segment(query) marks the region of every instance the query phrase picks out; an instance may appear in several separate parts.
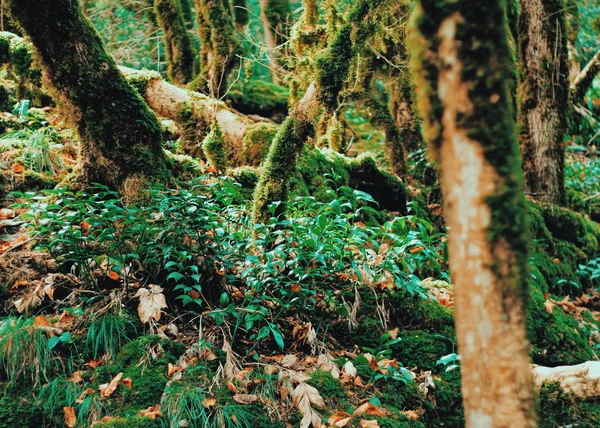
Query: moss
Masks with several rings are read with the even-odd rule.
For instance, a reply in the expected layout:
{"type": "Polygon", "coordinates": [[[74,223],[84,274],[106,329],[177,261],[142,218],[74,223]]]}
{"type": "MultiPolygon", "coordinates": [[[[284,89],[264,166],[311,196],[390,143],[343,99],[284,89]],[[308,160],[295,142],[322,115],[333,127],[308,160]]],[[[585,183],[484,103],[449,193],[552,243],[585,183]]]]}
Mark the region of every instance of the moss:
{"type": "Polygon", "coordinates": [[[163,41],[165,48],[167,60],[168,75],[172,81],[178,84],[184,84],[192,81],[194,74],[194,59],[195,55],[192,45],[190,36],[187,30],[183,15],[181,3],[179,0],[154,0],[154,9],[158,24],[161,28],[163,32],[163,41]]]}
{"type": "Polygon", "coordinates": [[[403,340],[392,348],[394,351],[393,356],[406,367],[416,367],[422,370],[434,370],[440,367],[435,365],[439,359],[453,351],[451,344],[447,338],[439,334],[420,330],[407,332],[398,334],[403,340]]]}
{"type": "Polygon", "coordinates": [[[354,54],[351,37],[352,29],[350,25],[345,25],[339,29],[335,38],[327,50],[316,59],[315,66],[317,73],[316,77],[319,89],[319,100],[327,109],[334,110],[337,104],[337,97],[342,90],[348,74],[351,60],[354,54]]]}
{"type": "Polygon", "coordinates": [[[126,344],[119,353],[118,358],[118,363],[124,367],[137,365],[143,357],[147,357],[150,349],[158,349],[157,357],[154,361],[158,364],[164,364],[165,366],[169,363],[176,363],[179,356],[185,352],[186,347],[183,343],[167,340],[155,335],[144,335],[126,344]]]}
{"type": "Polygon", "coordinates": [[[117,417],[106,422],[101,422],[94,424],[95,427],[102,428],[136,428],[159,427],[163,426],[160,419],[150,419],[150,418],[137,415],[128,417],[125,418],[121,417],[117,417]]]}
{"type": "Polygon", "coordinates": [[[280,116],[286,116],[288,109],[288,103],[290,94],[287,88],[268,82],[260,80],[252,80],[248,81],[237,81],[231,88],[227,95],[227,99],[231,101],[233,107],[243,113],[248,114],[257,114],[262,116],[278,118],[280,116]]]}
{"type": "Polygon", "coordinates": [[[216,169],[220,173],[224,173],[227,167],[228,159],[225,150],[225,140],[222,132],[215,118],[211,126],[210,132],[207,134],[202,143],[202,148],[205,156],[210,166],[216,169]]]}
{"type": "Polygon", "coordinates": [[[544,306],[546,300],[542,292],[537,284],[531,284],[531,298],[528,305],[527,322],[527,331],[531,346],[532,361],[537,364],[550,366],[578,364],[595,358],[594,353],[587,340],[578,330],[578,323],[571,317],[567,315],[558,307],[554,307],[552,313],[548,313],[544,306]]]}
{"type": "Polygon", "coordinates": [[[544,383],[539,392],[539,426],[542,428],[547,428],[563,426],[596,427],[600,425],[600,401],[597,399],[586,401],[569,393],[564,392],[558,383],[544,383]]]}
{"type": "Polygon", "coordinates": [[[243,158],[248,165],[257,166],[264,160],[271,144],[277,132],[277,126],[269,123],[259,122],[252,125],[245,131],[242,141],[243,158]]]}
{"type": "Polygon", "coordinates": [[[334,378],[330,372],[318,370],[311,374],[311,379],[308,383],[316,388],[324,399],[336,401],[338,400],[347,398],[346,394],[339,380],[334,378]]]}
{"type": "Polygon", "coordinates": [[[464,426],[464,414],[462,400],[460,370],[455,370],[450,372],[442,374],[440,378],[434,380],[435,388],[431,389],[433,406],[426,407],[426,411],[427,419],[432,427],[450,426],[455,427],[464,426]]]}
{"type": "Polygon", "coordinates": [[[47,426],[43,411],[39,403],[34,400],[32,394],[19,394],[7,393],[0,389],[1,394],[0,397],[0,428],[26,427],[47,426]]]}
{"type": "Polygon", "coordinates": [[[598,237],[600,234],[600,226],[582,215],[571,210],[553,205],[543,206],[542,213],[546,226],[555,239],[571,242],[587,254],[594,255],[598,253],[598,237]]]}

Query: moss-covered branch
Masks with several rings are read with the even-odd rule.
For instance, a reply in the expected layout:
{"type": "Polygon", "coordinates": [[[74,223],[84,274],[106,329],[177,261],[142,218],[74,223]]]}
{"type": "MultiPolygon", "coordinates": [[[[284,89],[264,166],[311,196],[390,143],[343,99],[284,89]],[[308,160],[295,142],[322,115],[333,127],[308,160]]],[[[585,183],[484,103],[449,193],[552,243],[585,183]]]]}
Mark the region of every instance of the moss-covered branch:
{"type": "Polygon", "coordinates": [[[592,58],[580,73],[576,77],[571,84],[570,89],[573,102],[578,102],[582,99],[596,77],[600,72],[600,49],[592,58]]]}

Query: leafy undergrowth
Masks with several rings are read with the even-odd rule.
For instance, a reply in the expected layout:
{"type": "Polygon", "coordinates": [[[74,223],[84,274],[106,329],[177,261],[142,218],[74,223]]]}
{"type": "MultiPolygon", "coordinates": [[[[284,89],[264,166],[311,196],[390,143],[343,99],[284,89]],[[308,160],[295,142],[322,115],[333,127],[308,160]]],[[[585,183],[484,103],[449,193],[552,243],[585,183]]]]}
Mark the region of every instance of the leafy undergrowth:
{"type": "MultiPolygon", "coordinates": [[[[287,219],[272,218],[268,225],[256,226],[249,222],[248,201],[240,185],[228,177],[200,176],[171,188],[151,187],[143,204],[126,206],[116,193],[97,185],[77,193],[63,189],[33,191],[13,185],[12,205],[0,212],[3,229],[14,238],[0,247],[0,426],[199,427],[284,427],[293,426],[386,427],[463,426],[459,366],[453,321],[453,296],[446,265],[446,234],[415,199],[406,217],[382,212],[369,194],[337,184],[333,173],[318,197],[298,197],[289,204],[287,219]]],[[[599,231],[597,223],[569,209],[530,203],[534,240],[531,258],[531,298],[529,304],[529,332],[533,362],[545,365],[575,364],[595,358],[600,326],[600,294],[594,291],[600,284],[599,231]]],[[[577,422],[582,426],[597,426],[600,405],[595,401],[583,402],[546,384],[539,393],[541,426],[559,426],[577,422]]],[[[18,158],[27,170],[40,164],[29,163],[19,139],[8,141],[11,165],[18,158]]],[[[65,159],[64,142],[49,143],[47,161],[56,166],[65,159]]],[[[48,139],[55,135],[41,127],[27,131],[30,140],[38,129],[48,139]]],[[[56,184],[61,169],[46,170],[56,184]]],[[[21,172],[9,171],[9,183],[21,172]]]]}

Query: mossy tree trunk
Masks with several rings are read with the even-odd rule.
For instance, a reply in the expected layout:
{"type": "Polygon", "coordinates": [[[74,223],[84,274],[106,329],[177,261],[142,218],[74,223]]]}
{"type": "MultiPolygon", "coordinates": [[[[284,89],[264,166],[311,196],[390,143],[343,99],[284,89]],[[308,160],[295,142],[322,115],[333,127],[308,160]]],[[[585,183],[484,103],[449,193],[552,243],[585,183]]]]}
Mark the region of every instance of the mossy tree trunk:
{"type": "Polygon", "coordinates": [[[148,180],[167,178],[168,174],[161,145],[161,129],[158,120],[139,95],[127,82],[103,47],[101,39],[81,10],[79,0],[10,0],[6,2],[15,21],[23,32],[31,41],[36,55],[42,67],[44,79],[53,97],[76,127],[82,143],[81,156],[82,179],[86,182],[100,182],[123,192],[126,197],[135,197],[148,180]]]}
{"type": "Polygon", "coordinates": [[[564,198],[564,145],[563,140],[566,127],[566,113],[568,109],[569,95],[566,31],[563,0],[522,0],[519,22],[519,51],[521,74],[519,85],[519,97],[520,109],[519,114],[521,147],[523,152],[523,164],[526,192],[540,201],[561,204],[564,198]]]}
{"type": "Polygon", "coordinates": [[[216,98],[220,98],[224,93],[227,86],[227,78],[236,63],[236,54],[239,44],[235,34],[234,21],[232,17],[228,0],[195,0],[195,5],[198,24],[199,38],[201,43],[200,60],[200,73],[191,85],[191,89],[210,94],[216,98]]]}
{"type": "Polygon", "coordinates": [[[462,386],[466,427],[536,427],[529,354],[525,325],[525,302],[528,295],[528,223],[510,87],[515,65],[513,51],[510,47],[504,0],[465,0],[458,2],[450,0],[419,0],[413,18],[415,34],[411,37],[412,63],[419,108],[423,117],[425,135],[441,165],[441,184],[449,233],[449,258],[455,295],[455,318],[461,365],[462,386]]]}
{"type": "Polygon", "coordinates": [[[163,34],[163,40],[166,52],[168,76],[176,84],[183,85],[192,81],[194,77],[194,59],[196,54],[193,50],[190,36],[187,30],[182,11],[181,0],[154,0],[154,10],[158,24],[162,30],[163,34]]]}

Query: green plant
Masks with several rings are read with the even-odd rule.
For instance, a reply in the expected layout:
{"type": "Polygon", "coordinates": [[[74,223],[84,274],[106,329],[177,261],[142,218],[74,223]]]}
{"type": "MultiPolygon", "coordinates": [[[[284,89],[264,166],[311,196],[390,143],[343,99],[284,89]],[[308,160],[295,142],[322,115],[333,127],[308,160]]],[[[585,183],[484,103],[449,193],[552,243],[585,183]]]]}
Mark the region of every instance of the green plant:
{"type": "Polygon", "coordinates": [[[29,127],[3,135],[0,139],[0,151],[4,151],[12,148],[23,149],[17,160],[23,162],[27,168],[39,173],[55,174],[64,167],[63,162],[56,152],[56,147],[62,143],[59,134],[54,128],[43,126],[36,129],[29,127]]]}
{"type": "Polygon", "coordinates": [[[86,344],[89,351],[92,352],[93,358],[97,358],[105,354],[109,354],[114,361],[121,347],[130,340],[127,334],[128,326],[135,328],[134,324],[122,314],[107,313],[94,319],[89,326],[87,332],[86,344]]]}

